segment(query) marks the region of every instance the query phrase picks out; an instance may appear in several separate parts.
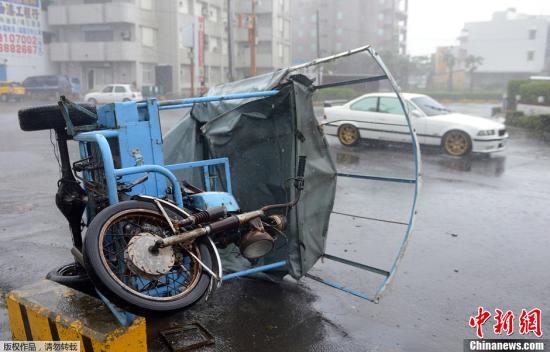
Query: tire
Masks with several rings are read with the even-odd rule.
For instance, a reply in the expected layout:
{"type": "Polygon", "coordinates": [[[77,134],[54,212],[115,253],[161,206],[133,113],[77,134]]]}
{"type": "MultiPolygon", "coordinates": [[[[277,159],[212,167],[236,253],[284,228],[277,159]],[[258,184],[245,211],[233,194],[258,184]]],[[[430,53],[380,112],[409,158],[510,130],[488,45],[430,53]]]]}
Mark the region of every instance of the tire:
{"type": "Polygon", "coordinates": [[[341,144],[345,146],[354,146],[358,144],[361,138],[359,131],[354,125],[348,124],[343,124],[339,126],[337,133],[338,138],[341,144]]]}
{"type": "Polygon", "coordinates": [[[95,106],[96,104],[97,106],[97,100],[93,98],[91,98],[87,100],[88,103],[95,106]]]}
{"type": "Polygon", "coordinates": [[[472,142],[470,136],[465,132],[458,130],[451,130],[443,136],[441,145],[445,153],[452,156],[461,157],[467,155],[471,152],[472,146],[472,142]]]}
{"type": "MultiPolygon", "coordinates": [[[[117,281],[113,276],[112,272],[102,258],[103,245],[100,241],[101,233],[110,229],[104,227],[115,223],[113,219],[121,216],[125,211],[136,212],[142,211],[147,212],[155,212],[159,218],[163,216],[154,204],[147,202],[131,200],[117,203],[103,210],[93,219],[88,228],[84,241],[84,256],[85,268],[95,286],[109,299],[121,306],[139,311],[156,312],[164,312],[178,310],[192,305],[201,299],[208,289],[210,282],[210,275],[201,268],[194,280],[194,287],[185,295],[162,301],[149,296],[139,295],[132,289],[117,281]]],[[[212,261],[211,254],[206,244],[197,239],[198,253],[202,262],[211,269],[212,261]]],[[[169,210],[164,208],[171,218],[182,218],[169,210]]]]}
{"type": "Polygon", "coordinates": [[[80,264],[76,263],[69,263],[61,266],[51,271],[46,275],[46,279],[50,280],[90,295],[95,295],[95,288],[89,278],[84,268],[80,264]]]}
{"type": "MultiPolygon", "coordinates": [[[[32,131],[53,129],[57,129],[66,127],[65,121],[58,105],[46,105],[19,110],[18,116],[20,128],[24,131],[32,131]]],[[[88,125],[95,123],[95,119],[71,107],[69,109],[69,115],[74,126],[88,125]]],[[[79,104],[84,108],[96,114],[96,107],[88,104],[79,104]]]]}

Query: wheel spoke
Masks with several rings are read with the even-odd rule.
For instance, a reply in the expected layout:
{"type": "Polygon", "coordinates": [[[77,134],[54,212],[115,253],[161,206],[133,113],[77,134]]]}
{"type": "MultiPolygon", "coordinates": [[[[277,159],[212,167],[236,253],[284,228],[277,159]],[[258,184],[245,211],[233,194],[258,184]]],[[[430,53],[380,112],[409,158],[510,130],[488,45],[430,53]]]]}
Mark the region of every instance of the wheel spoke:
{"type": "MultiPolygon", "coordinates": [[[[134,212],[123,216],[115,217],[100,235],[102,260],[107,264],[106,268],[111,276],[122,285],[139,295],[143,295],[152,300],[164,300],[186,295],[196,286],[202,274],[202,269],[191,255],[182,253],[177,258],[173,268],[169,272],[154,279],[149,279],[135,273],[127,266],[125,254],[129,242],[133,237],[142,233],[151,233],[165,238],[169,232],[168,225],[162,215],[150,212],[139,213],[134,212]]],[[[200,253],[195,245],[189,250],[200,259],[200,253]]]]}

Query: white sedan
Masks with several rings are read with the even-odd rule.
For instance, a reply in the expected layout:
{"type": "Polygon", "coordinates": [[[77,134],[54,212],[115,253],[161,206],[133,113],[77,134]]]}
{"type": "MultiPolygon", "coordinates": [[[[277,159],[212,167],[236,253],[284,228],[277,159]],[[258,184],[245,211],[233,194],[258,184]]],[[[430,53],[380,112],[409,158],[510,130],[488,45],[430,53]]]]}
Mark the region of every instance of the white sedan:
{"type": "MultiPolygon", "coordinates": [[[[427,95],[404,93],[402,95],[407,105],[420,144],[439,146],[447,153],[454,156],[462,156],[471,152],[484,153],[496,152],[504,149],[508,135],[504,125],[486,118],[467,115],[452,112],[427,95]]],[[[356,144],[362,139],[396,142],[411,142],[411,138],[401,105],[394,93],[373,93],[364,95],[341,106],[325,108],[325,117],[324,130],[326,134],[338,136],[341,143],[346,146],[351,146],[356,144]]]]}
{"type": "Polygon", "coordinates": [[[103,104],[116,102],[129,101],[135,100],[133,101],[143,100],[142,93],[133,86],[129,84],[111,84],[104,87],[96,92],[91,92],[85,95],[84,100],[92,104],[103,104]]]}

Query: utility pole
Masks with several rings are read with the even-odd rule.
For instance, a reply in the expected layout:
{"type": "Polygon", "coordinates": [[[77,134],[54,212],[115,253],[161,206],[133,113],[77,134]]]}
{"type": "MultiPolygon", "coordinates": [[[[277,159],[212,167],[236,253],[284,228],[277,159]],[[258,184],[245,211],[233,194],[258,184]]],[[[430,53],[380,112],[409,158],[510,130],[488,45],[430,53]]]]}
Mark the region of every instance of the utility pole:
{"type": "MultiPolygon", "coordinates": [[[[319,10],[316,10],[316,50],[317,58],[321,58],[320,38],[320,19],[319,10]]],[[[322,65],[317,65],[317,83],[315,84],[321,84],[321,69],[322,65]]]]}
{"type": "Polygon", "coordinates": [[[195,93],[194,89],[195,71],[195,62],[194,58],[195,54],[195,49],[192,47],[190,50],[190,81],[191,97],[194,97],[195,93]]]}
{"type": "Polygon", "coordinates": [[[232,33],[233,25],[232,21],[233,15],[231,4],[231,0],[227,0],[227,32],[228,54],[228,80],[233,82],[233,52],[232,54],[233,37],[232,33]]]}
{"type": "Polygon", "coordinates": [[[255,77],[256,73],[256,15],[255,8],[256,0],[251,0],[251,13],[249,27],[249,36],[250,58],[250,75],[255,77]]]}

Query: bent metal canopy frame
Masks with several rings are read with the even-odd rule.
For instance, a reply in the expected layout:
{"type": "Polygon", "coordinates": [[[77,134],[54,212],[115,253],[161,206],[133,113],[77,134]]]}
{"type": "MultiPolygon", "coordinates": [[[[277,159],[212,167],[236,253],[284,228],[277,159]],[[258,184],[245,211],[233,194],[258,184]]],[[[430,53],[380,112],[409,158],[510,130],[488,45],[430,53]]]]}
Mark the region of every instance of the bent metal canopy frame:
{"type": "Polygon", "coordinates": [[[414,127],[410,117],[408,107],[400,93],[399,86],[377,53],[371,46],[368,45],[351,50],[291,67],[289,72],[305,69],[338,60],[342,58],[361,53],[365,53],[373,59],[384,74],[345,81],[314,86],[316,90],[332,87],[387,80],[395,93],[401,105],[411,138],[414,168],[414,178],[404,178],[389,176],[384,176],[337,172],[338,177],[386,182],[412,184],[414,188],[412,195],[412,201],[407,222],[399,222],[377,218],[369,218],[356,214],[332,212],[341,215],[391,223],[405,226],[403,237],[398,250],[389,269],[381,269],[326,253],[322,257],[328,260],[334,261],[383,276],[383,281],[374,294],[374,296],[349,288],[338,282],[310,274],[306,274],[306,276],[321,283],[378,304],[379,299],[394,277],[398,266],[404,254],[413,229],[416,213],[416,206],[421,184],[421,156],[418,142],[414,127]]]}

